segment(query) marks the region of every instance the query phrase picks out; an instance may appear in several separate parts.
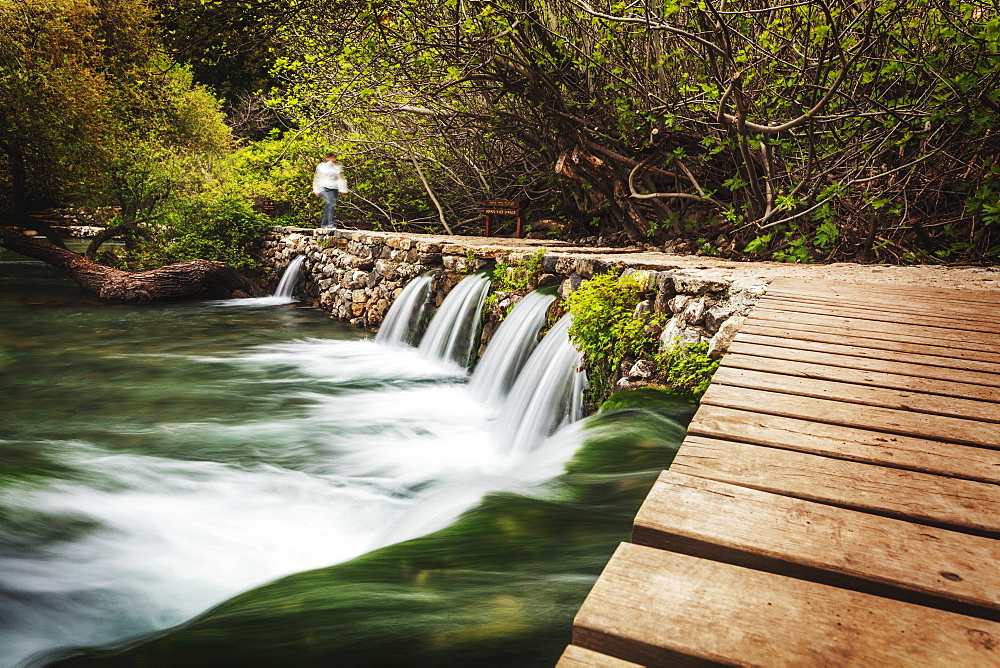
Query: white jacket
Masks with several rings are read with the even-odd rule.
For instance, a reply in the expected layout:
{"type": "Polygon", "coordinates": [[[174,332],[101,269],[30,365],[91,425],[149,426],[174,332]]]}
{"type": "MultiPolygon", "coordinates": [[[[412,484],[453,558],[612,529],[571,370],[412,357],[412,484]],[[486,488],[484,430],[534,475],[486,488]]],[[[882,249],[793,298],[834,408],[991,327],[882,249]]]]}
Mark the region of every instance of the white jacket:
{"type": "Polygon", "coordinates": [[[349,193],[346,180],[342,174],[343,168],[341,164],[327,161],[323,161],[317,165],[314,177],[313,186],[313,192],[318,195],[322,193],[323,189],[335,189],[342,193],[349,193]]]}

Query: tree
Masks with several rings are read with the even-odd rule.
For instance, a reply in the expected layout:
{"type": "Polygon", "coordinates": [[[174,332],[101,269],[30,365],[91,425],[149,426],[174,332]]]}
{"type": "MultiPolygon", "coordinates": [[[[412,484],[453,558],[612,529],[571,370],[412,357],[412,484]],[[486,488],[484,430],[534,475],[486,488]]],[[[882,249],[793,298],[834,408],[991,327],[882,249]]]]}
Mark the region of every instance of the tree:
{"type": "MultiPolygon", "coordinates": [[[[280,108],[312,129],[319,128],[379,164],[402,166],[415,154],[433,188],[450,188],[456,219],[473,212],[478,201],[489,195],[524,196],[575,221],[578,231],[619,234],[633,241],[684,235],[701,236],[705,249],[724,245],[733,256],[805,261],[832,256],[904,261],[957,258],[989,261],[1000,253],[995,127],[998,117],[1000,21],[989,3],[934,0],[867,2],[823,0],[795,3],[689,1],[617,3],[580,0],[440,0],[436,2],[361,3],[344,0],[326,5],[285,31],[287,57],[277,63],[288,84],[280,108]]],[[[411,180],[399,179],[388,187],[418,197],[411,180]]]]}
{"type": "MultiPolygon", "coordinates": [[[[128,280],[123,272],[92,262],[98,246],[111,234],[97,240],[87,257],[69,257],[57,235],[45,222],[27,213],[40,203],[100,204],[121,207],[112,232],[131,245],[163,228],[162,211],[172,201],[189,197],[212,180],[212,163],[231,148],[231,134],[222,121],[217,101],[203,88],[193,83],[190,72],[167,59],[149,27],[153,13],[142,0],[0,0],[0,132],[0,150],[6,156],[2,245],[66,269],[88,290],[126,300],[128,280]],[[18,228],[40,231],[45,240],[26,237],[18,228]]],[[[204,293],[202,276],[217,272],[228,275],[228,270],[207,263],[195,271],[178,270],[169,276],[190,276],[192,297],[204,293]]],[[[145,276],[146,284],[136,283],[138,300],[179,295],[175,289],[157,290],[151,283],[168,274],[145,276]]],[[[259,289],[244,281],[241,289],[258,294],[259,289]]],[[[227,277],[217,285],[233,284],[227,277]]]]}

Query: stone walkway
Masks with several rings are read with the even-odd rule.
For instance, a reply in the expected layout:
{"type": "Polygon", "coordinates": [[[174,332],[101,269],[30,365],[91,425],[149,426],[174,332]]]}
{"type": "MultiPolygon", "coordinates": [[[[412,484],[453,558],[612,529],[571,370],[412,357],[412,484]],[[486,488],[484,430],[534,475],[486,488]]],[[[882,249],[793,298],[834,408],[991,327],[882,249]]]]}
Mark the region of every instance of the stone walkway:
{"type": "MultiPolygon", "coordinates": [[[[338,230],[335,236],[358,241],[372,237],[400,237],[445,244],[445,254],[460,255],[470,248],[478,256],[516,252],[532,252],[544,247],[550,253],[579,258],[598,258],[607,262],[621,263],[630,267],[655,271],[678,270],[696,272],[702,277],[748,284],[766,282],[779,278],[795,279],[806,282],[831,280],[843,283],[904,285],[939,288],[990,290],[1000,291],[1000,266],[982,267],[931,265],[900,266],[888,265],[865,265],[853,263],[813,264],[796,264],[769,262],[738,262],[709,257],[669,254],[645,249],[580,247],[554,240],[515,239],[492,237],[455,236],[365,231],[338,230]]],[[[310,228],[280,227],[276,231],[311,235],[320,231],[310,228]]]]}

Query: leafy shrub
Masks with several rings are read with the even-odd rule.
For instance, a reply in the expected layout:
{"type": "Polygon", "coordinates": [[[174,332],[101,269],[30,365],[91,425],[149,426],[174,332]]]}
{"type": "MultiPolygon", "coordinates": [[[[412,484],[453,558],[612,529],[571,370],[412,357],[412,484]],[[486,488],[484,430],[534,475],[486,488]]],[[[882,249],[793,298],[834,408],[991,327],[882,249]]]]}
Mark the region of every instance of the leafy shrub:
{"type": "Polygon", "coordinates": [[[148,227],[152,232],[151,238],[140,245],[127,251],[123,263],[127,269],[140,270],[193,259],[202,259],[222,261],[239,270],[253,269],[261,266],[252,251],[272,222],[267,216],[254,210],[252,202],[244,195],[231,189],[202,192],[186,198],[176,200],[162,218],[162,222],[148,227]]]}
{"type": "Polygon", "coordinates": [[[675,391],[700,397],[707,389],[715,371],[719,365],[719,361],[708,357],[708,343],[688,343],[677,340],[668,348],[654,357],[659,368],[663,370],[665,383],[675,391]]]}
{"type": "Polygon", "coordinates": [[[642,357],[653,358],[658,345],[658,334],[664,324],[665,316],[661,314],[638,318],[634,312],[646,289],[644,278],[636,275],[621,275],[616,271],[611,271],[586,281],[574,292],[566,298],[566,304],[574,319],[568,335],[583,355],[590,380],[590,403],[598,404],[606,399],[612,391],[616,374],[623,361],[642,357]]]}
{"type": "Polygon", "coordinates": [[[543,248],[515,263],[497,262],[492,272],[492,287],[491,292],[484,303],[484,312],[491,312],[496,306],[499,300],[499,294],[504,293],[525,294],[533,288],[539,275],[542,271],[542,261],[547,251],[543,248]]]}

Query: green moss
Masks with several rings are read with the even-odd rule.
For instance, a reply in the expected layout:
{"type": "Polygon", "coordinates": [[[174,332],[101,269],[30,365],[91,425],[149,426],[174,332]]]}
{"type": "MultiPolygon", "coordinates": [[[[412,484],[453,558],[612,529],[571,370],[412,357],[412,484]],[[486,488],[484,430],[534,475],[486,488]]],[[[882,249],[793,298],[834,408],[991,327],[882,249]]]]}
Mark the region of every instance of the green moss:
{"type": "Polygon", "coordinates": [[[708,343],[685,343],[676,339],[672,346],[657,356],[655,361],[665,372],[665,380],[669,387],[679,392],[688,393],[699,397],[707,390],[712,377],[720,362],[708,357],[708,343]]]}
{"type": "Polygon", "coordinates": [[[500,294],[525,294],[533,288],[542,271],[542,262],[547,250],[543,248],[515,263],[497,262],[492,272],[492,289],[484,304],[484,312],[489,313],[495,309],[500,299],[500,294]]]}

